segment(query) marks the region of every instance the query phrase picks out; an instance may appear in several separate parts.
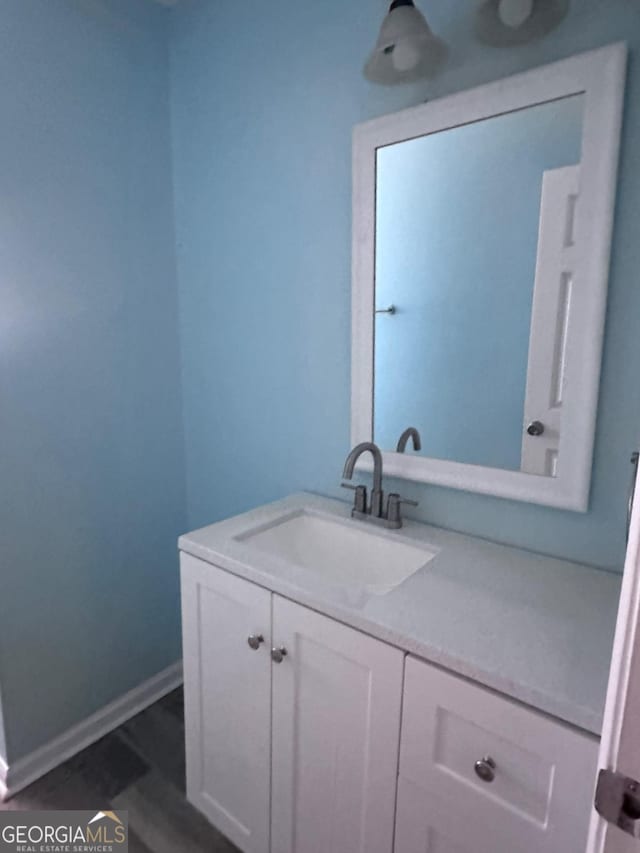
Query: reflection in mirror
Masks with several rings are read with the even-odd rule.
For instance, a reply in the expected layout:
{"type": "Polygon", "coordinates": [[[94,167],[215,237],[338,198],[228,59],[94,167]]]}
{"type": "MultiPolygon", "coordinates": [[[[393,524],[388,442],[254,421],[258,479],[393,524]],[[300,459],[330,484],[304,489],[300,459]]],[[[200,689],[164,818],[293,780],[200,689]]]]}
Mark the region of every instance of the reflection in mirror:
{"type": "Polygon", "coordinates": [[[399,435],[412,424],[422,436],[421,456],[550,476],[555,476],[562,419],[564,351],[571,301],[574,214],[579,192],[584,95],[576,95],[379,148],[376,157],[374,439],[384,450],[395,450],[399,435]]]}

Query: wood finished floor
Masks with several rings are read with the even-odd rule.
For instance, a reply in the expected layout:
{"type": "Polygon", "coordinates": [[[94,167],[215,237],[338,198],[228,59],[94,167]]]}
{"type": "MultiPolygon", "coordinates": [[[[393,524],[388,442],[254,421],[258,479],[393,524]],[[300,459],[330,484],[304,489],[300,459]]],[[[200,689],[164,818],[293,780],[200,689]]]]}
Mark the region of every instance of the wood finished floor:
{"type": "Polygon", "coordinates": [[[129,811],[129,853],[238,853],[237,848],[216,831],[185,799],[184,722],[182,690],[173,692],[4,803],[0,803],[0,810],[111,809],[129,811]]]}

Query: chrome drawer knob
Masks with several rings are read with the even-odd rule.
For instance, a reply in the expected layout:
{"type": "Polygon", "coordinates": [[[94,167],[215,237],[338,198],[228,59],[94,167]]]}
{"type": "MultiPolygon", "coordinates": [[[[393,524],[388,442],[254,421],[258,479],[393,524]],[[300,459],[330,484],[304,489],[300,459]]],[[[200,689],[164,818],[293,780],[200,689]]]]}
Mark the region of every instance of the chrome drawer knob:
{"type": "Polygon", "coordinates": [[[248,637],[247,642],[249,646],[252,650],[258,650],[260,646],[264,641],[263,635],[255,635],[253,634],[248,637]]]}
{"type": "Polygon", "coordinates": [[[271,653],[271,657],[272,661],[278,664],[282,663],[282,662],[287,654],[286,648],[282,646],[278,648],[272,648],[271,653]]]}
{"type": "Polygon", "coordinates": [[[491,757],[487,756],[475,762],[474,769],[476,774],[483,782],[490,783],[494,781],[495,777],[496,763],[491,757]]]}

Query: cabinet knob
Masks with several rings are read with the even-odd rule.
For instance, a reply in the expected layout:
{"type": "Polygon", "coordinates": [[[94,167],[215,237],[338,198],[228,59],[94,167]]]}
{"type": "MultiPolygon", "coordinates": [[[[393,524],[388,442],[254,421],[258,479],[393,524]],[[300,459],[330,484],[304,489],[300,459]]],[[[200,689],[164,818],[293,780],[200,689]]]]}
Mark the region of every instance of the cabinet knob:
{"type": "Polygon", "coordinates": [[[247,642],[249,646],[252,650],[258,650],[260,646],[264,641],[264,638],[262,634],[257,635],[253,634],[248,637],[247,642]]]}
{"type": "Polygon", "coordinates": [[[490,756],[487,756],[475,762],[474,769],[476,774],[483,782],[490,783],[494,781],[495,777],[496,763],[490,756]]]}
{"type": "Polygon", "coordinates": [[[274,662],[278,664],[282,663],[283,660],[287,653],[286,647],[282,646],[278,648],[272,648],[271,653],[271,658],[274,662]]]}
{"type": "Polygon", "coordinates": [[[545,430],[544,424],[538,420],[533,420],[528,426],[526,430],[529,436],[537,437],[542,435],[545,430]]]}

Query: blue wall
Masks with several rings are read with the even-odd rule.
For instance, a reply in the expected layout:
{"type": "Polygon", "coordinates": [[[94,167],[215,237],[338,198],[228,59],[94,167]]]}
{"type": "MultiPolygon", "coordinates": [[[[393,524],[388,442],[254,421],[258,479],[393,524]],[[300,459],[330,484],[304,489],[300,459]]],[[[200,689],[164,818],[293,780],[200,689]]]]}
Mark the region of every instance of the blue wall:
{"type": "Polygon", "coordinates": [[[576,96],[384,147],[378,151],[376,169],[376,306],[395,305],[397,313],[376,315],[375,358],[374,439],[382,449],[395,450],[398,438],[408,424],[420,429],[423,456],[501,468],[520,470],[529,344],[543,178],[545,171],[579,163],[581,156],[583,96],[576,96]]]}
{"type": "MultiPolygon", "coordinates": [[[[0,222],[0,426],[4,499],[0,504],[0,753],[12,762],[175,660],[180,654],[176,536],[182,531],[303,488],[335,495],[349,440],[351,129],[365,119],[624,37],[640,48],[636,0],[573,0],[571,17],[543,44],[495,52],[472,39],[468,3],[433,4],[432,24],[453,46],[448,70],[432,84],[386,90],[366,84],[359,71],[387,5],[386,0],[316,3],[187,1],[170,13],[145,0],[3,0],[0,51],[3,120],[0,222]],[[186,518],[172,204],[166,29],[172,19],[171,87],[188,499],[186,518]]],[[[628,451],[637,444],[640,400],[634,393],[640,356],[637,215],[640,205],[640,72],[634,64],[630,73],[592,504],[586,516],[407,483],[397,484],[405,494],[421,499],[420,516],[435,523],[614,568],[621,567],[628,451]]]]}
{"type": "MultiPolygon", "coordinates": [[[[388,90],[370,85],[361,77],[361,66],[388,5],[384,0],[329,0],[323,3],[247,0],[243,3],[192,0],[172,12],[172,110],[183,386],[186,434],[189,527],[199,526],[301,488],[338,496],[341,467],[349,446],[351,130],[356,122],[620,39],[640,48],[640,22],[636,0],[574,0],[569,18],[545,41],[516,49],[496,50],[477,43],[473,37],[469,2],[429,3],[430,21],[453,48],[447,70],[434,82],[388,90]]],[[[420,500],[419,516],[436,524],[619,570],[624,552],[624,519],[630,450],[637,445],[640,426],[640,395],[634,393],[640,359],[637,216],[640,209],[640,70],[634,60],[629,79],[598,431],[590,513],[584,515],[403,482],[396,484],[403,493],[420,500]]]]}
{"type": "Polygon", "coordinates": [[[0,433],[2,440],[0,523],[0,669],[8,758],[15,760],[180,657],[176,537],[186,527],[171,179],[165,10],[143,0],[3,0],[0,29],[1,192],[0,218],[0,433]]]}

